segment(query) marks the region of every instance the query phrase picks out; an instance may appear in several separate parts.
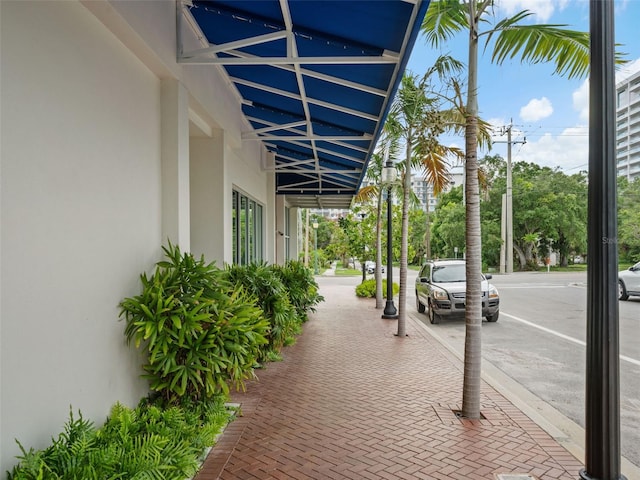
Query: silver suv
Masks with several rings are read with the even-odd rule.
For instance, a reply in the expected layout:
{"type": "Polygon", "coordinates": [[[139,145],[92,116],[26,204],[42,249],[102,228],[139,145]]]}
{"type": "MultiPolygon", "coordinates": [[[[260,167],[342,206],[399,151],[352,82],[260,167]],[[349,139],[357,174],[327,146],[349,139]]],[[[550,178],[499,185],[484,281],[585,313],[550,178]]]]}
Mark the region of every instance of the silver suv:
{"type": "MultiPolygon", "coordinates": [[[[437,324],[442,317],[464,316],[466,291],[466,273],[464,260],[432,260],[426,262],[421,269],[416,280],[415,288],[416,300],[416,305],[418,312],[423,313],[428,309],[429,320],[433,324],[437,324]]],[[[488,281],[492,275],[482,275],[482,315],[490,322],[497,322],[499,314],[499,293],[495,286],[491,285],[488,281]]]]}

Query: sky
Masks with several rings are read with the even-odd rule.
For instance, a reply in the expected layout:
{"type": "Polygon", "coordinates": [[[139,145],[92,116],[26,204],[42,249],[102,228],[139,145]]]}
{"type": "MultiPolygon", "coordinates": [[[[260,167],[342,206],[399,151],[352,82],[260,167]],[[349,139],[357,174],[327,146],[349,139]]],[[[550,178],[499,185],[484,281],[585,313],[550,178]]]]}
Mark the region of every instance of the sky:
{"type": "MultiPolygon", "coordinates": [[[[480,117],[493,125],[495,134],[491,151],[480,152],[480,158],[487,154],[499,154],[506,159],[507,155],[506,136],[500,136],[501,128],[512,124],[512,141],[523,142],[512,145],[512,162],[524,161],[559,169],[570,175],[588,169],[588,79],[568,79],[554,74],[551,64],[523,65],[517,60],[505,62],[501,67],[491,64],[489,51],[483,54],[480,43],[478,94],[480,117]]],[[[525,9],[534,13],[532,20],[537,23],[564,24],[568,29],[589,31],[589,0],[496,0],[497,19],[501,19],[525,9]]],[[[615,40],[628,63],[616,71],[616,82],[640,70],[640,0],[615,0],[615,40]]],[[[466,64],[467,52],[467,36],[463,32],[440,53],[427,46],[423,37],[418,37],[407,66],[409,71],[420,75],[430,67],[439,53],[449,54],[466,64]]],[[[464,148],[464,138],[443,137],[442,142],[448,145],[464,148]]]]}

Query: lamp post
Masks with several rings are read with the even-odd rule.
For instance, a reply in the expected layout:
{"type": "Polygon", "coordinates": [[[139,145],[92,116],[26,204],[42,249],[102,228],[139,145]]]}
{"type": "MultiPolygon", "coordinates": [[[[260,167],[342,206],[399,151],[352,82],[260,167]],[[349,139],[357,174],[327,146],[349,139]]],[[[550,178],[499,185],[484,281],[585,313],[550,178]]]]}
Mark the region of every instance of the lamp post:
{"type": "Polygon", "coordinates": [[[362,281],[363,283],[366,279],[366,265],[365,261],[366,251],[366,246],[364,243],[364,231],[363,222],[366,215],[364,212],[360,212],[359,215],[361,219],[361,224],[360,222],[361,228],[361,237],[363,241],[363,248],[362,257],[360,261],[361,265],[362,273],[362,281]]]}
{"type": "Polygon", "coordinates": [[[397,172],[395,167],[388,157],[382,172],[381,178],[383,185],[387,185],[387,283],[386,302],[382,318],[385,319],[398,319],[397,310],[393,302],[393,289],[392,266],[392,203],[391,199],[392,183],[396,180],[397,172]]]}
{"type": "Polygon", "coordinates": [[[313,223],[314,235],[314,273],[315,275],[319,274],[318,263],[317,239],[317,230],[319,225],[317,221],[313,223]]]}

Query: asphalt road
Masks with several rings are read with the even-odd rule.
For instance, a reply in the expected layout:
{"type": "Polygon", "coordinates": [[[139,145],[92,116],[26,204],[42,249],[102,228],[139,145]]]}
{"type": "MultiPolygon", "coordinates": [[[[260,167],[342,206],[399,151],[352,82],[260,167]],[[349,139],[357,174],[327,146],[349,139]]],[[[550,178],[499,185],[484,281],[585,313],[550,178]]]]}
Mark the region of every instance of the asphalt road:
{"type": "MultiPolygon", "coordinates": [[[[586,306],[587,298],[586,273],[560,273],[532,272],[493,276],[492,283],[500,290],[501,302],[500,319],[495,323],[483,322],[483,359],[523,386],[536,397],[547,403],[583,428],[585,412],[586,306]]],[[[640,298],[632,298],[628,301],[620,303],[620,382],[621,454],[640,468],[640,298]]],[[[464,320],[443,321],[437,325],[430,325],[426,316],[415,312],[415,299],[412,286],[407,301],[412,303],[409,310],[420,318],[445,342],[455,351],[462,352],[464,347],[464,320]]],[[[413,284],[417,272],[411,272],[408,276],[409,286],[413,284]]]]}

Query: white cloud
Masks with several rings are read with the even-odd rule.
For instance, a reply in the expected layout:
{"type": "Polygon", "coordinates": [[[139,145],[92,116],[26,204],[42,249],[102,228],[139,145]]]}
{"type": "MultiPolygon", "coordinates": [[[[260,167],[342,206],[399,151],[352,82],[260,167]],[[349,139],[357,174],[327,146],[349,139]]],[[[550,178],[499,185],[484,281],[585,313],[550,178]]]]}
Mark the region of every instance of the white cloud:
{"type": "Polygon", "coordinates": [[[582,84],[579,88],[572,93],[573,105],[574,110],[578,111],[580,120],[584,122],[588,122],[589,114],[589,82],[587,78],[582,84]]]}
{"type": "Polygon", "coordinates": [[[512,153],[513,161],[524,161],[554,168],[558,167],[567,174],[577,173],[582,170],[587,170],[588,162],[588,129],[585,125],[564,129],[558,136],[550,133],[544,133],[541,137],[528,138],[526,143],[512,153]]]}
{"type": "Polygon", "coordinates": [[[538,23],[543,23],[548,22],[550,18],[554,13],[556,9],[560,10],[564,9],[569,0],[499,0],[499,8],[504,11],[506,15],[510,16],[523,10],[528,10],[535,14],[532,19],[534,21],[538,23]]]}
{"type": "MultiPolygon", "coordinates": [[[[580,121],[584,122],[588,122],[589,116],[589,81],[587,78],[576,91],[572,92],[573,107],[579,114],[580,121]]],[[[640,70],[640,58],[638,58],[625,65],[616,71],[616,84],[632,75],[640,70]]]]}
{"type": "Polygon", "coordinates": [[[553,112],[553,107],[549,99],[542,97],[543,98],[530,100],[529,103],[520,109],[520,117],[525,121],[537,121],[550,116],[553,112]]]}

